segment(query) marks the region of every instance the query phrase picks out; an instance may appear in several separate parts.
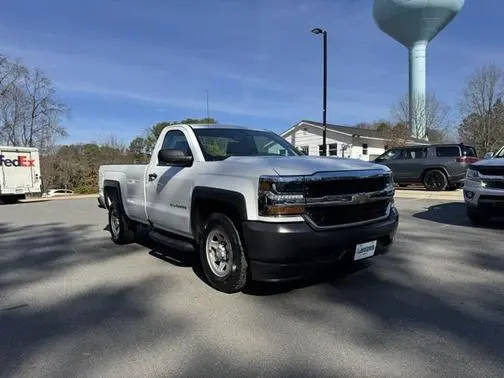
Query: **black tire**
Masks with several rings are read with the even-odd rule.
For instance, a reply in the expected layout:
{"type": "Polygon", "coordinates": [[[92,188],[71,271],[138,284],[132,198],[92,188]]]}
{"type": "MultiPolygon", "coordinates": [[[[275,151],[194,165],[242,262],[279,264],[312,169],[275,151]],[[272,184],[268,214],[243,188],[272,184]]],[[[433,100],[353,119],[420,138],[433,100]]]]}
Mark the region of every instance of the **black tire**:
{"type": "Polygon", "coordinates": [[[17,203],[20,198],[20,196],[14,195],[8,195],[10,196],[5,196],[0,198],[0,201],[2,201],[4,205],[5,204],[13,204],[17,203]]]}
{"type": "Polygon", "coordinates": [[[467,215],[470,220],[472,223],[477,225],[484,224],[487,220],[487,219],[482,213],[475,209],[467,208],[467,215]]]}
{"type": "Polygon", "coordinates": [[[235,293],[240,291],[247,285],[248,269],[248,265],[240,235],[235,225],[231,219],[224,214],[216,213],[212,213],[207,219],[203,228],[199,245],[200,258],[203,271],[210,285],[221,292],[228,293],[235,293]],[[206,253],[210,240],[222,247],[226,258],[222,257],[223,261],[218,263],[225,267],[227,263],[227,268],[221,272],[220,276],[214,272],[220,265],[217,266],[217,262],[211,263],[210,260],[216,261],[210,256],[215,256],[216,249],[212,254],[206,253]],[[226,236],[228,240],[221,243],[218,240],[214,241],[212,236],[219,233],[226,236]]]}
{"type": "Polygon", "coordinates": [[[111,234],[111,238],[114,243],[119,244],[125,244],[133,242],[135,239],[135,235],[134,224],[132,224],[122,210],[120,204],[116,198],[112,198],[112,202],[109,208],[109,230],[111,234]]]}
{"type": "Polygon", "coordinates": [[[447,186],[446,190],[453,191],[457,190],[463,187],[463,184],[451,184],[447,186]]]}
{"type": "Polygon", "coordinates": [[[433,169],[426,172],[423,179],[423,183],[425,188],[429,191],[444,191],[448,185],[448,181],[446,175],[442,171],[437,169],[433,169]]]}

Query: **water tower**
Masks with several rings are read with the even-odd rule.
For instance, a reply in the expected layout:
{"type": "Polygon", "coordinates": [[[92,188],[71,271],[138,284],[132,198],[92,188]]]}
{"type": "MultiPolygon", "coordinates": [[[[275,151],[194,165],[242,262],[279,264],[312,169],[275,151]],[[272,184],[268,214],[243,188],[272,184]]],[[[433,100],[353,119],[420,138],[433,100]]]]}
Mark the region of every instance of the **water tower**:
{"type": "Polygon", "coordinates": [[[381,30],[405,46],[409,49],[409,63],[410,67],[409,78],[409,116],[413,137],[426,138],[425,98],[426,94],[426,56],[428,43],[454,18],[464,5],[464,0],[375,0],[373,12],[375,20],[381,30]]]}

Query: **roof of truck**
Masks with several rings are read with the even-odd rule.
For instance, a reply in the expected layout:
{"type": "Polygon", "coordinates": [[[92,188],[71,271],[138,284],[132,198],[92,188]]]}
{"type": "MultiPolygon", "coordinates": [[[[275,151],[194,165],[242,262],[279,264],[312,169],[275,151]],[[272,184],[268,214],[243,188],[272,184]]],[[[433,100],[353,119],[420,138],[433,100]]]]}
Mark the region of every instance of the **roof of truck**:
{"type": "Polygon", "coordinates": [[[30,147],[12,146],[0,146],[0,150],[7,151],[38,151],[38,149],[36,148],[30,147]]]}
{"type": "Polygon", "coordinates": [[[263,131],[267,131],[272,132],[272,131],[255,127],[250,127],[234,125],[216,124],[189,124],[191,125],[188,125],[194,129],[239,129],[246,130],[263,131]]]}

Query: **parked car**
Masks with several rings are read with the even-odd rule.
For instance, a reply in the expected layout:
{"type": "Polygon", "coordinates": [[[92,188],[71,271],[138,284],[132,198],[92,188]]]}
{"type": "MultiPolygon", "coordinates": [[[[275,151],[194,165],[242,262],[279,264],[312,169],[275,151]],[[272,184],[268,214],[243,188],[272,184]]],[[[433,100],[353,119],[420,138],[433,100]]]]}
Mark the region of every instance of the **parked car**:
{"type": "Polygon", "coordinates": [[[150,227],[149,237],[153,240],[187,252],[198,250],[204,274],[214,288],[229,293],[240,291],[249,280],[270,281],[292,280],[304,277],[313,269],[360,260],[384,252],[392,242],[398,225],[398,213],[394,205],[394,186],[389,168],[363,161],[304,156],[285,140],[272,132],[221,125],[174,125],[164,129],[158,140],[149,165],[115,165],[101,166],[99,172],[99,205],[108,209],[111,237],[116,244],[134,241],[137,224],[150,227]]]}
{"type": "Polygon", "coordinates": [[[49,197],[70,196],[73,195],[73,191],[72,190],[64,189],[52,189],[47,192],[46,196],[49,197]]]}
{"type": "Polygon", "coordinates": [[[27,194],[37,194],[41,192],[41,184],[39,153],[36,148],[5,146],[0,146],[0,203],[8,204],[17,202],[20,199],[24,199],[27,194]]]}
{"type": "Polygon", "coordinates": [[[467,169],[471,163],[475,163],[478,159],[476,151],[473,147],[460,144],[444,144],[440,145],[405,147],[395,148],[388,150],[376,159],[375,163],[383,164],[387,166],[392,170],[394,181],[401,186],[405,186],[411,184],[423,184],[426,189],[432,191],[442,191],[446,189],[454,190],[463,186],[467,169]]]}
{"type": "Polygon", "coordinates": [[[492,158],[483,160],[471,165],[467,172],[467,176],[464,187],[464,195],[468,217],[475,223],[481,223],[493,217],[504,217],[504,146],[492,158]]]}

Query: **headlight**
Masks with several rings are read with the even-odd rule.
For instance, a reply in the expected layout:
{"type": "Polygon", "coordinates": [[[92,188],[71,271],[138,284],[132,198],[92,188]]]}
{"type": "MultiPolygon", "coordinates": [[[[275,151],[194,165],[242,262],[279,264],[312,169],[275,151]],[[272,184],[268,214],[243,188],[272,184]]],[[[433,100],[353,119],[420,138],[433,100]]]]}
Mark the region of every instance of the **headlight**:
{"type": "Polygon", "coordinates": [[[475,181],[480,181],[480,177],[479,172],[473,169],[468,169],[466,175],[467,179],[475,181]]]}
{"type": "Polygon", "coordinates": [[[289,177],[263,176],[259,180],[259,196],[258,201],[259,211],[259,215],[264,216],[292,216],[304,214],[305,210],[304,181],[304,177],[300,176],[289,177]]]}

